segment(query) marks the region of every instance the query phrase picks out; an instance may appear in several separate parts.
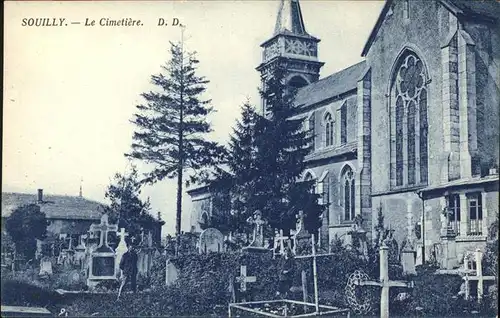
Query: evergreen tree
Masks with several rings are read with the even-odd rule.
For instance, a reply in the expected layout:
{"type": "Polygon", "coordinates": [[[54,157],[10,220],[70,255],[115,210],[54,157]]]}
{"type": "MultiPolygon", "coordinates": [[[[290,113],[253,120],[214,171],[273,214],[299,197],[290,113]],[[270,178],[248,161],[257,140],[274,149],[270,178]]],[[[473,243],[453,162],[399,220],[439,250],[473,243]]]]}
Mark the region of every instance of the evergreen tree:
{"type": "Polygon", "coordinates": [[[118,173],[114,176],[114,181],[108,187],[104,197],[110,200],[110,204],[105,210],[109,214],[111,223],[118,223],[118,228],[124,228],[129,233],[128,240],[134,237],[138,238],[142,230],[152,230],[153,224],[157,221],[149,214],[150,210],[150,206],[149,199],[145,201],[141,200],[140,196],[142,185],[139,179],[138,171],[133,165],[131,171],[125,175],[118,173]]]}
{"type": "Polygon", "coordinates": [[[28,259],[35,256],[36,248],[36,239],[41,240],[46,239],[46,232],[48,223],[44,212],[41,212],[40,206],[33,204],[17,207],[7,219],[5,224],[7,232],[12,239],[15,247],[16,254],[23,255],[28,259]]]}
{"type": "Polygon", "coordinates": [[[265,80],[264,89],[260,91],[266,110],[269,114],[268,118],[257,120],[255,128],[256,134],[255,143],[257,148],[256,165],[258,176],[252,185],[255,189],[264,217],[268,220],[272,228],[282,229],[286,231],[295,227],[296,221],[296,214],[301,210],[306,215],[304,225],[309,232],[315,234],[321,225],[321,215],[324,207],[318,204],[318,195],[313,192],[313,181],[299,181],[305,169],[305,156],[312,151],[312,133],[303,129],[303,119],[297,116],[297,110],[295,106],[296,89],[285,83],[285,70],[278,66],[271,70],[265,80]]]}
{"type": "Polygon", "coordinates": [[[180,235],[181,227],[182,195],[183,187],[183,173],[187,171],[194,172],[190,177],[190,181],[194,181],[205,172],[204,168],[210,167],[223,157],[225,149],[215,143],[205,140],[205,136],[211,132],[211,126],[207,121],[207,116],[214,111],[210,104],[210,100],[203,100],[201,96],[206,91],[206,84],[210,81],[196,75],[198,61],[193,53],[184,52],[182,44],[171,44],[171,60],[162,68],[165,73],[151,76],[151,82],[159,89],[141,94],[147,103],[137,106],[139,112],[134,115],[133,122],[137,129],[133,136],[132,152],[126,156],[145,161],[154,167],[150,172],[146,173],[143,182],[152,184],[165,178],[177,178],[176,234],[180,235]]]}
{"type": "Polygon", "coordinates": [[[216,178],[211,182],[212,198],[212,202],[214,209],[214,213],[212,219],[212,224],[216,224],[220,230],[225,229],[228,231],[247,232],[249,227],[245,220],[260,206],[255,201],[255,190],[254,186],[258,173],[256,165],[256,155],[257,151],[255,143],[255,128],[258,117],[253,106],[247,101],[241,107],[241,118],[237,121],[230,138],[228,159],[226,163],[228,169],[219,169],[216,174],[216,178]]]}

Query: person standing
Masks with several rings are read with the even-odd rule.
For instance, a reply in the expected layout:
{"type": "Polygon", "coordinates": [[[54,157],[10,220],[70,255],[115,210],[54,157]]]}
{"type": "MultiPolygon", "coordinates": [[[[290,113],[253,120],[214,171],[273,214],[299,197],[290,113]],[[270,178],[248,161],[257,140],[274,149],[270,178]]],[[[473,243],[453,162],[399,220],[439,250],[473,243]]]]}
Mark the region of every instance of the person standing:
{"type": "Polygon", "coordinates": [[[279,281],[278,290],[275,295],[286,298],[289,291],[292,285],[293,276],[294,270],[294,259],[293,254],[289,247],[287,247],[285,253],[283,266],[280,272],[279,277],[279,281]]]}
{"type": "Polygon", "coordinates": [[[119,267],[121,271],[121,280],[122,280],[117,299],[118,300],[121,294],[123,287],[130,281],[132,291],[135,293],[137,289],[136,283],[138,270],[137,266],[138,258],[136,247],[131,245],[126,253],[122,256],[119,267]]]}

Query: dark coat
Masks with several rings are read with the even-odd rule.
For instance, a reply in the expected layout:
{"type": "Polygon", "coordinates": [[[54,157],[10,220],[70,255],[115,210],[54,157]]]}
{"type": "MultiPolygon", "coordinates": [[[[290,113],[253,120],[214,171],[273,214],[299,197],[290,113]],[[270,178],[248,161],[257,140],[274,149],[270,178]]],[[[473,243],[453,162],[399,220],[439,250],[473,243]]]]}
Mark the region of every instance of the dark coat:
{"type": "Polygon", "coordinates": [[[125,275],[130,275],[137,274],[138,268],[137,270],[138,257],[137,253],[135,251],[131,251],[129,250],[121,258],[119,267],[123,271],[125,275]]]}

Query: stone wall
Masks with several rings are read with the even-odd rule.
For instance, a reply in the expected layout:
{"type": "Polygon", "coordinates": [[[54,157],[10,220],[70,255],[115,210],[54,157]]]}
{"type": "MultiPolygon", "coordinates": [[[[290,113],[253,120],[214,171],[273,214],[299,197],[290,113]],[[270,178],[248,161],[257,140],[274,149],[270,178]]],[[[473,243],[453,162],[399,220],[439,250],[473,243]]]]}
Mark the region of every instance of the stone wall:
{"type": "Polygon", "coordinates": [[[366,56],[367,62],[371,69],[372,87],[372,103],[371,107],[373,116],[371,121],[372,127],[371,145],[372,153],[372,193],[382,193],[391,190],[390,181],[390,157],[387,155],[391,153],[390,138],[390,105],[396,101],[391,101],[389,96],[393,74],[393,68],[400,55],[407,49],[413,52],[423,61],[429,80],[427,84],[428,100],[428,184],[439,184],[443,158],[447,156],[443,151],[443,138],[441,98],[442,91],[441,86],[441,48],[440,41],[447,33],[446,24],[440,23],[439,17],[444,9],[436,1],[423,1],[416,4],[410,1],[409,19],[404,18],[403,7],[403,2],[395,1],[392,10],[379,29],[376,38],[366,56]]]}

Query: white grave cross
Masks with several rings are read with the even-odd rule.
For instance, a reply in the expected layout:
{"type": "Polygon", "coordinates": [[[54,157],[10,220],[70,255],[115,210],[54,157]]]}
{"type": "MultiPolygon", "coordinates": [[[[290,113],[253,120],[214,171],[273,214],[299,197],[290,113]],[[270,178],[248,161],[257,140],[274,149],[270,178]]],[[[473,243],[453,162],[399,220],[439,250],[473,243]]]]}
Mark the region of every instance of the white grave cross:
{"type": "Polygon", "coordinates": [[[118,235],[120,238],[120,242],[119,244],[123,243],[121,242],[125,243],[125,239],[129,234],[125,232],[125,228],[121,228],[119,232],[118,231],[118,235]]]}
{"type": "MultiPolygon", "coordinates": [[[[279,249],[279,253],[277,253],[277,254],[282,255],[285,253],[285,249],[284,242],[289,239],[289,237],[283,235],[283,230],[280,230],[279,234],[277,234],[274,238],[274,252],[278,247],[279,249]]],[[[276,256],[276,252],[275,254],[276,256]]]]}
{"type": "Polygon", "coordinates": [[[380,276],[379,281],[358,281],[357,284],[361,286],[377,286],[382,288],[381,294],[380,309],[380,317],[385,318],[389,317],[389,289],[392,287],[400,287],[413,288],[413,281],[409,282],[403,281],[390,281],[388,271],[389,267],[388,260],[388,251],[389,249],[384,241],[381,246],[379,251],[380,259],[380,276]]]}
{"type": "Polygon", "coordinates": [[[109,215],[105,214],[101,216],[101,222],[99,225],[95,224],[91,224],[90,231],[95,232],[99,231],[100,233],[100,242],[98,247],[105,246],[109,247],[107,239],[107,235],[109,231],[117,232],[118,228],[119,227],[115,224],[110,225],[108,222],[108,216],[109,215]]]}
{"type": "Polygon", "coordinates": [[[240,291],[245,292],[247,289],[246,283],[252,283],[256,282],[256,277],[254,276],[247,276],[247,270],[246,266],[242,265],[240,268],[240,276],[238,277],[236,277],[236,282],[239,283],[240,283],[240,291]]]}

